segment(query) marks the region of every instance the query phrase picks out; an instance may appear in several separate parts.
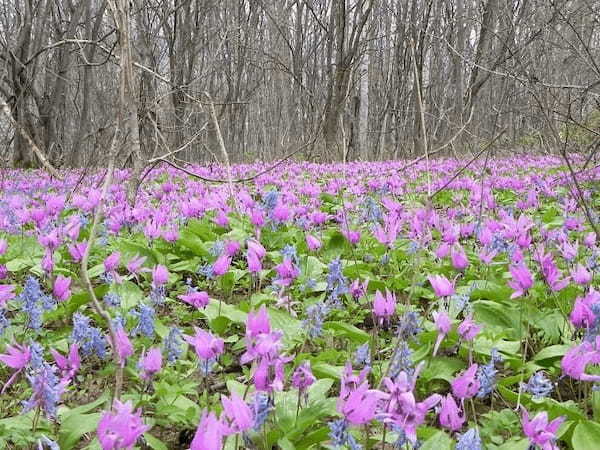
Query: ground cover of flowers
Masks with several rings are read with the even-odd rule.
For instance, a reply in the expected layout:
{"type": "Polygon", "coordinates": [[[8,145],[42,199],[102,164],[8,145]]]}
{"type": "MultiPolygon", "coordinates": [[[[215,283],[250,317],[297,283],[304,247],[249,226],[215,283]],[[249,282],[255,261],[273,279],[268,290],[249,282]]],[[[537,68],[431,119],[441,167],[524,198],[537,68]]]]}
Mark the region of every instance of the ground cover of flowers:
{"type": "MultiPolygon", "coordinates": [[[[126,197],[127,171],[118,172],[104,199],[100,188],[105,173],[66,172],[60,182],[41,172],[2,170],[0,182],[0,448],[303,449],[330,448],[513,449],[598,448],[600,440],[600,395],[594,383],[600,383],[600,308],[598,242],[578,200],[583,194],[592,219],[597,221],[599,169],[579,174],[580,192],[572,186],[558,158],[518,158],[478,163],[445,186],[461,164],[453,160],[424,161],[403,171],[404,163],[359,163],[346,165],[284,164],[244,184],[208,183],[170,169],[154,169],[144,180],[133,207],[126,197]],[[90,295],[80,269],[85,256],[94,296],[90,295]],[[93,218],[100,209],[97,233],[91,233],[93,218]]],[[[224,179],[227,171],[213,166],[193,169],[206,178],[224,179]]],[[[267,166],[233,166],[233,177],[247,177],[267,166]]]]}

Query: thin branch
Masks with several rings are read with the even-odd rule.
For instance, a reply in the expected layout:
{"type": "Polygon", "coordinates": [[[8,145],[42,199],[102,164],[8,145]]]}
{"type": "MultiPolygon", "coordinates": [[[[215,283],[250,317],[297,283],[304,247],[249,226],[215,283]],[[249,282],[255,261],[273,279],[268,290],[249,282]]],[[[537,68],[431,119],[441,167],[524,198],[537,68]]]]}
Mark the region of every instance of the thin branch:
{"type": "Polygon", "coordinates": [[[0,98],[0,107],[11,123],[22,136],[28,144],[41,163],[51,175],[61,181],[62,177],[55,167],[49,162],[46,156],[23,127],[17,121],[13,116],[10,108],[3,98],[0,98]]]}

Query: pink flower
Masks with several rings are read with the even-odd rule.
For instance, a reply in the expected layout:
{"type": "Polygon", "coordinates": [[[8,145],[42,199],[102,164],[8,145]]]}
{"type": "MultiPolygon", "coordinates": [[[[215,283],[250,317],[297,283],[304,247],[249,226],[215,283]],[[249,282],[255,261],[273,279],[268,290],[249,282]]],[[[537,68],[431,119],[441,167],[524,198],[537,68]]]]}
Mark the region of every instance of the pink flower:
{"type": "Polygon", "coordinates": [[[0,285],[0,307],[4,307],[7,301],[12,299],[17,295],[13,292],[15,288],[15,286],[13,285],[0,285]]]}
{"type": "Polygon", "coordinates": [[[213,273],[215,276],[219,276],[223,275],[228,272],[229,268],[231,264],[231,257],[224,252],[222,255],[217,258],[213,265],[213,273]]]}
{"type": "Polygon", "coordinates": [[[194,326],[195,336],[184,336],[184,340],[194,347],[195,350],[198,357],[206,361],[214,359],[224,352],[224,341],[208,332],[194,326]]]}
{"type": "Polygon", "coordinates": [[[205,411],[202,416],[193,440],[190,446],[190,450],[222,450],[223,438],[227,431],[223,424],[218,420],[213,412],[208,413],[205,411]]]}
{"type": "Polygon", "coordinates": [[[166,267],[161,264],[159,264],[152,269],[153,287],[157,288],[167,283],[169,277],[169,273],[166,267]]]}
{"type": "Polygon", "coordinates": [[[56,299],[62,302],[67,300],[71,295],[70,286],[72,281],[70,277],[63,277],[62,275],[58,275],[54,283],[53,290],[53,294],[56,299]]]}
{"type": "Polygon", "coordinates": [[[259,273],[262,269],[262,265],[261,261],[259,257],[254,251],[250,250],[248,250],[247,255],[247,259],[248,271],[251,273],[259,273]]]}
{"type": "Polygon", "coordinates": [[[523,431],[532,445],[538,446],[542,450],[558,450],[559,448],[556,444],[556,433],[561,424],[564,422],[565,418],[561,416],[548,423],[548,412],[539,412],[534,418],[530,420],[528,411],[523,408],[522,417],[522,421],[523,431]]]}
{"type": "Polygon", "coordinates": [[[445,276],[441,275],[429,275],[428,279],[435,293],[439,297],[445,297],[453,295],[455,292],[454,283],[449,281],[445,276]]]}
{"type": "Polygon", "coordinates": [[[312,373],[311,368],[310,361],[306,361],[298,366],[294,372],[292,376],[292,386],[299,390],[304,390],[311,386],[316,380],[316,379],[312,373]]]}
{"type": "Polygon", "coordinates": [[[241,397],[234,393],[233,392],[230,399],[223,395],[221,397],[221,401],[223,408],[223,412],[221,416],[225,435],[229,435],[237,433],[242,433],[250,429],[254,423],[254,415],[251,409],[241,397]]]}
{"type": "Polygon", "coordinates": [[[366,294],[369,282],[366,280],[362,283],[357,279],[358,280],[354,280],[350,286],[350,292],[353,298],[358,299],[366,294]]]}
{"type": "Polygon", "coordinates": [[[134,414],[131,400],[125,403],[115,400],[113,412],[104,412],[97,429],[98,439],[103,450],[132,449],[140,436],[151,427],[144,425],[141,416],[141,410],[138,409],[134,414]]]}
{"type": "Polygon", "coordinates": [[[458,431],[462,426],[466,420],[464,412],[462,412],[460,408],[456,403],[452,395],[449,394],[441,399],[441,408],[439,414],[439,424],[451,431],[458,431]]]}
{"type": "Polygon", "coordinates": [[[290,361],[293,357],[283,357],[279,355],[259,355],[261,356],[253,373],[252,378],[256,390],[259,391],[270,392],[283,390],[285,377],[285,364],[290,361]]]}
{"type": "Polygon", "coordinates": [[[577,297],[575,301],[574,305],[569,317],[570,320],[573,325],[578,328],[588,328],[593,325],[595,319],[595,315],[591,308],[593,304],[598,301],[594,299],[589,294],[585,297],[577,297]]]}
{"type": "Polygon", "coordinates": [[[250,222],[256,227],[261,227],[264,225],[265,221],[264,215],[260,209],[253,209],[251,213],[250,222]]]}
{"type": "Polygon", "coordinates": [[[472,319],[472,315],[468,315],[464,320],[458,327],[458,332],[461,338],[466,341],[472,341],[477,335],[481,330],[482,327],[476,324],[472,319]]]}
{"type": "Polygon", "coordinates": [[[477,378],[477,374],[478,364],[472,364],[462,375],[454,379],[451,384],[452,392],[454,396],[461,400],[474,397],[480,389],[480,383],[477,378]]]}
{"type": "Polygon", "coordinates": [[[450,319],[446,313],[442,311],[438,312],[433,312],[434,323],[438,331],[438,335],[434,347],[433,352],[433,356],[435,356],[438,350],[441,343],[445,337],[449,332],[451,328],[451,323],[450,319]]]}
{"type": "Polygon", "coordinates": [[[435,256],[440,259],[444,259],[449,253],[450,251],[450,247],[447,243],[443,242],[442,241],[435,251],[435,256]]]}
{"type": "Polygon", "coordinates": [[[204,291],[198,291],[190,290],[187,294],[179,295],[178,298],[187,303],[193,306],[198,309],[205,308],[210,301],[209,294],[204,291]]]}
{"type": "Polygon", "coordinates": [[[62,377],[62,381],[67,382],[73,379],[79,369],[81,364],[81,360],[79,354],[79,348],[77,344],[71,344],[67,358],[54,349],[50,349],[51,354],[52,354],[57,365],[61,371],[62,377]]]}
{"type": "Polygon", "coordinates": [[[337,409],[346,419],[350,423],[354,425],[360,425],[368,423],[374,418],[378,402],[383,398],[385,398],[385,394],[380,391],[369,389],[368,382],[364,382],[359,386],[350,392],[347,398],[339,398],[337,404],[337,409]]]}
{"type": "Polygon", "coordinates": [[[582,285],[589,284],[592,280],[592,274],[580,263],[578,263],[575,269],[573,269],[571,273],[571,277],[575,283],[582,285]]]}
{"type": "Polygon", "coordinates": [[[587,341],[585,341],[578,345],[568,350],[561,361],[562,372],[572,378],[581,381],[596,382],[600,382],[600,375],[592,375],[586,373],[587,366],[590,364],[600,364],[600,353],[598,350],[598,346],[600,342],[600,337],[596,337],[595,345],[587,341]]]}
{"type": "Polygon", "coordinates": [[[87,248],[87,242],[79,242],[81,243],[76,243],[68,246],[68,250],[74,262],[77,263],[81,262],[82,259],[85,252],[87,248]]]}
{"type": "Polygon", "coordinates": [[[149,269],[142,268],[143,265],[147,258],[143,256],[136,255],[136,256],[131,259],[126,265],[127,268],[129,272],[133,274],[137,274],[145,271],[149,271],[149,269]]]}
{"type": "Polygon", "coordinates": [[[289,258],[284,258],[283,262],[279,264],[274,268],[278,275],[278,279],[274,282],[283,286],[288,286],[299,276],[300,272],[298,268],[294,265],[293,261],[289,258]]]}
{"type": "Polygon", "coordinates": [[[52,273],[54,269],[54,265],[53,252],[49,250],[47,250],[44,255],[41,262],[41,266],[44,271],[48,274],[52,273]]]}
{"type": "Polygon", "coordinates": [[[383,320],[388,320],[395,313],[396,303],[396,298],[394,294],[390,292],[386,289],[385,297],[380,291],[376,291],[374,300],[373,305],[373,314],[380,319],[379,320],[380,325],[385,321],[383,320]]]}
{"type": "Polygon", "coordinates": [[[128,357],[130,357],[133,353],[133,346],[126,332],[122,326],[118,326],[115,331],[116,345],[116,349],[121,365],[124,366],[128,357]]]}
{"type": "Polygon", "coordinates": [[[17,344],[13,345],[15,346],[7,345],[7,354],[0,354],[0,360],[7,366],[16,370],[7,381],[0,392],[0,394],[4,393],[7,388],[15,381],[18,375],[28,364],[31,358],[31,351],[29,346],[24,346],[17,344]]]}
{"type": "Polygon", "coordinates": [[[2,255],[6,253],[8,246],[8,244],[6,240],[4,239],[0,239],[0,255],[2,255]]]}
{"type": "Polygon", "coordinates": [[[314,251],[318,250],[321,246],[322,244],[320,240],[314,236],[309,234],[307,235],[306,236],[306,242],[308,247],[310,251],[314,251]]]}
{"type": "Polygon", "coordinates": [[[105,259],[103,265],[104,263],[105,272],[112,272],[116,270],[119,265],[120,261],[121,254],[117,251],[115,252],[114,252],[105,259]]]}
{"type": "Polygon", "coordinates": [[[361,235],[360,231],[355,230],[343,229],[342,231],[342,235],[353,245],[355,245],[360,241],[361,235]]]}
{"type": "Polygon", "coordinates": [[[156,347],[153,347],[146,352],[141,358],[138,364],[138,366],[142,371],[141,375],[140,375],[143,380],[150,380],[155,374],[161,370],[162,364],[162,355],[160,349],[156,347]]]}
{"type": "Polygon", "coordinates": [[[464,271],[469,264],[468,258],[467,257],[462,246],[459,245],[452,247],[451,254],[451,258],[452,264],[455,269],[460,271],[464,271]]]}
{"type": "Polygon", "coordinates": [[[257,241],[253,239],[249,239],[247,242],[248,252],[253,252],[258,258],[262,260],[265,257],[266,253],[266,249],[257,241]]]}
{"type": "Polygon", "coordinates": [[[27,366],[29,362],[31,356],[31,352],[29,346],[24,346],[17,344],[13,345],[15,346],[7,345],[7,354],[0,354],[0,360],[6,365],[14,369],[20,370],[27,366]]]}
{"type": "Polygon", "coordinates": [[[262,333],[267,334],[271,332],[270,322],[269,317],[264,303],[257,312],[250,312],[247,317],[246,324],[246,335],[251,337],[255,337],[262,333]]]}
{"type": "Polygon", "coordinates": [[[241,246],[239,242],[232,240],[227,242],[226,242],[224,251],[228,256],[232,257],[239,251],[241,246]]]}
{"type": "Polygon", "coordinates": [[[531,273],[525,264],[522,263],[516,266],[512,265],[509,269],[513,279],[508,282],[509,286],[515,291],[511,296],[513,299],[524,295],[527,290],[533,286],[533,277],[531,273]]]}

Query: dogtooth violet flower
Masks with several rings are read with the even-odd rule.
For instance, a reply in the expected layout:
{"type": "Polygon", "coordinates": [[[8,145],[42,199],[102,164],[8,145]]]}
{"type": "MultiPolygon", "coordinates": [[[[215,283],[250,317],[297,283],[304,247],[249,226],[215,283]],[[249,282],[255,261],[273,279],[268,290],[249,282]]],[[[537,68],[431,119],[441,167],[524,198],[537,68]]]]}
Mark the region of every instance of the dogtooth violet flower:
{"type": "Polygon", "coordinates": [[[133,413],[133,406],[131,402],[122,403],[118,400],[114,400],[113,411],[108,412],[104,412],[98,424],[97,431],[98,439],[103,450],[132,449],[142,434],[146,432],[150,427],[143,424],[140,408],[133,413]]]}

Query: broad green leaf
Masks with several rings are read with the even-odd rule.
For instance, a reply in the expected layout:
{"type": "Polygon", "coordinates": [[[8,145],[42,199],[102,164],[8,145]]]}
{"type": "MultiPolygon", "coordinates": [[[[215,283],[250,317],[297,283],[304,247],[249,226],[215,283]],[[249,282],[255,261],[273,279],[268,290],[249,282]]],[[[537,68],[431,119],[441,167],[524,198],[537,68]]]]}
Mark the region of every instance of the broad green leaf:
{"type": "Polygon", "coordinates": [[[581,422],[575,427],[572,438],[572,445],[574,450],[586,450],[598,448],[600,444],[600,424],[587,420],[581,422]]]}
{"type": "Polygon", "coordinates": [[[333,330],[337,337],[345,337],[358,344],[363,344],[368,341],[369,341],[370,337],[368,333],[360,329],[355,326],[345,322],[334,321],[324,322],[324,329],[333,330]]]}

